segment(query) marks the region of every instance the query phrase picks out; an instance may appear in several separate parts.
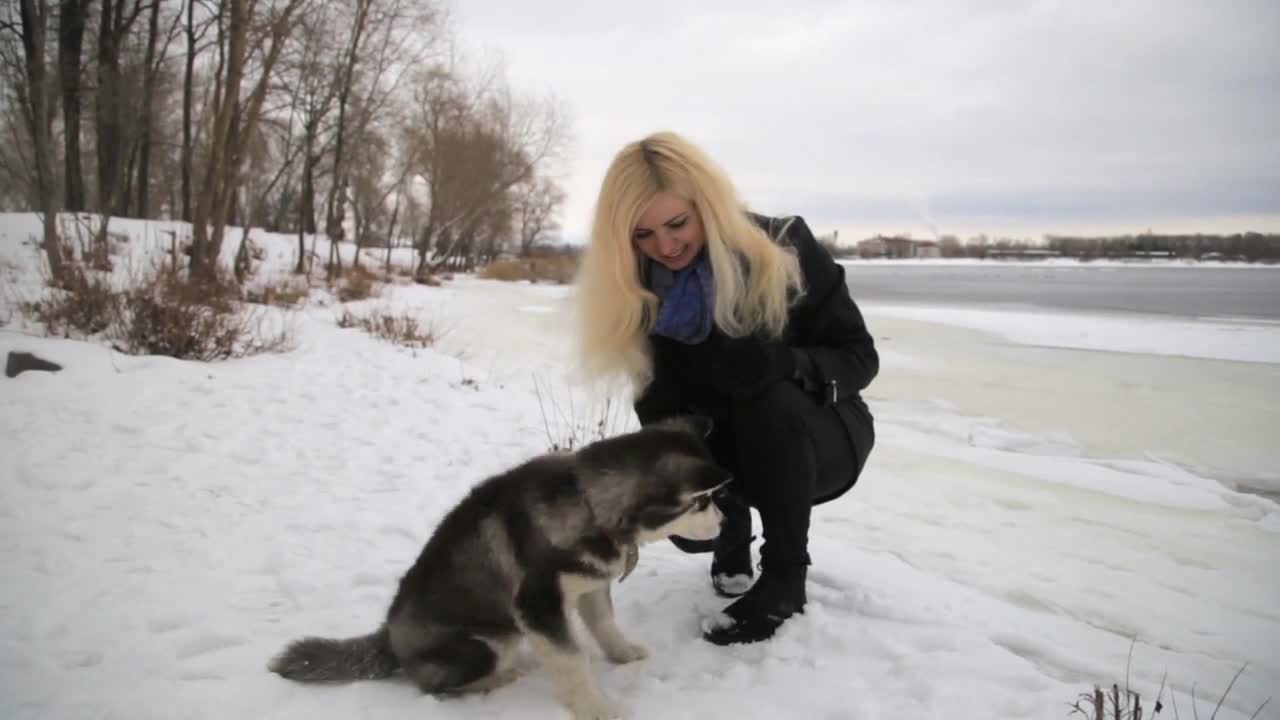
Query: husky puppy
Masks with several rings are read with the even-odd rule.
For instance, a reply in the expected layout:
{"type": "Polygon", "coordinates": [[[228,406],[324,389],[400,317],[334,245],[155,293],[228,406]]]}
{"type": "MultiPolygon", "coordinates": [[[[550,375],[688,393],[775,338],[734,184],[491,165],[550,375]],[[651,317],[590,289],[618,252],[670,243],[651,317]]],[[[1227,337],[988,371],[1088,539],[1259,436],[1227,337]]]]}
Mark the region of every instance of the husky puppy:
{"type": "Polygon", "coordinates": [[[575,452],[543,455],[482,482],[443,518],[412,567],[404,574],[382,626],[368,636],[346,639],[306,638],[293,642],[268,667],[283,677],[306,683],[385,678],[401,670],[426,693],[445,695],[494,689],[514,680],[520,673],[513,660],[523,639],[552,678],[556,694],[577,720],[602,720],[620,715],[595,685],[586,657],[571,634],[569,613],[574,607],[609,661],[624,663],[646,658],[648,651],[626,639],[615,623],[610,591],[613,579],[624,580],[638,561],[638,546],[676,534],[689,539],[711,539],[719,534],[722,517],[712,497],[731,479],[727,471],[715,464],[703,441],[712,428],[709,418],[680,417],[587,445],[575,452]]]}

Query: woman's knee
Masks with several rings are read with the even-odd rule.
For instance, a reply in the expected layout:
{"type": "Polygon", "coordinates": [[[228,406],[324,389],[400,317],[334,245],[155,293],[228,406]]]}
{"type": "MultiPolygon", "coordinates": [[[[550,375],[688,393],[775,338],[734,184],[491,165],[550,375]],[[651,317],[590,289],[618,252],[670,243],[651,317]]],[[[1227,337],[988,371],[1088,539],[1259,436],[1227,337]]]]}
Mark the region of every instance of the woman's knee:
{"type": "Polygon", "coordinates": [[[808,425],[808,418],[815,409],[815,400],[794,383],[780,381],[751,397],[735,400],[733,407],[733,424],[736,433],[750,435],[795,432],[804,433],[808,425]]]}

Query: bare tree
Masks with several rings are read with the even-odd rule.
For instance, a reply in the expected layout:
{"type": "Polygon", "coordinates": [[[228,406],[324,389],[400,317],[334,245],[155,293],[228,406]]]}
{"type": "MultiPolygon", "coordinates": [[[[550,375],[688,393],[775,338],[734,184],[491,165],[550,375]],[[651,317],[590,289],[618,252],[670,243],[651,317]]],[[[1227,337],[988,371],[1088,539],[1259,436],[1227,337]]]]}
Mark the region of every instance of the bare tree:
{"type": "Polygon", "coordinates": [[[338,90],[331,67],[326,60],[336,51],[329,39],[332,4],[321,4],[301,20],[302,31],[296,34],[296,42],[292,44],[287,71],[294,98],[292,112],[298,114],[301,132],[300,149],[301,160],[300,195],[298,201],[298,262],[294,270],[298,275],[309,271],[308,254],[305,242],[306,234],[317,234],[316,215],[317,174],[325,152],[323,126],[338,90]]]}
{"type": "Polygon", "coordinates": [[[97,88],[95,94],[95,121],[97,157],[98,205],[103,214],[122,215],[126,213],[128,198],[122,187],[126,177],[125,168],[126,153],[130,144],[129,97],[121,65],[122,51],[128,34],[144,8],[142,0],[100,0],[101,10],[98,31],[97,62],[97,88]]]}
{"type": "Polygon", "coordinates": [[[547,177],[537,176],[515,187],[514,222],[519,244],[519,253],[523,256],[528,256],[536,245],[545,240],[547,236],[559,229],[555,216],[566,198],[564,191],[554,182],[547,177]]]}
{"type": "Polygon", "coordinates": [[[353,67],[352,89],[361,95],[354,105],[351,134],[357,148],[352,154],[348,176],[353,213],[357,229],[354,261],[357,265],[362,248],[376,235],[381,235],[388,248],[386,260],[388,272],[407,179],[414,169],[412,152],[399,151],[393,140],[396,134],[392,124],[402,116],[403,82],[420,67],[431,62],[442,46],[441,38],[448,21],[446,13],[434,4],[415,0],[376,0],[369,8],[367,52],[353,67]],[[392,204],[389,220],[382,226],[389,200],[392,204]]]}
{"type": "Polygon", "coordinates": [[[62,0],[60,4],[59,23],[59,58],[58,69],[62,99],[64,146],[64,208],[71,211],[82,211],[86,209],[84,182],[81,158],[81,96],[83,40],[88,13],[92,0],[62,0]]]}
{"type": "Polygon", "coordinates": [[[261,117],[262,109],[273,71],[298,13],[308,0],[285,0],[270,7],[261,8],[259,0],[223,0],[228,22],[225,62],[219,89],[210,105],[213,118],[209,141],[209,154],[193,216],[193,234],[190,271],[195,278],[212,278],[215,272],[229,209],[241,180],[240,175],[245,156],[244,143],[252,136],[261,117]],[[257,60],[257,76],[247,97],[241,98],[242,85],[253,59],[257,60]]]}
{"type": "Polygon", "coordinates": [[[141,122],[138,134],[137,161],[137,216],[145,218],[151,215],[149,194],[151,181],[152,151],[156,134],[156,101],[157,87],[168,53],[168,49],[174,38],[182,16],[181,12],[175,14],[162,39],[160,29],[160,11],[161,3],[157,0],[152,0],[149,17],[146,49],[143,64],[143,80],[141,122]]]}
{"type": "Polygon", "coordinates": [[[457,117],[442,126],[433,126],[436,135],[426,154],[423,173],[431,178],[431,204],[424,236],[435,239],[435,265],[472,265],[477,231],[486,224],[485,215],[497,205],[506,204],[509,214],[509,192],[522,182],[530,182],[539,166],[557,158],[567,139],[563,113],[553,101],[536,102],[517,99],[506,87],[481,87],[473,95],[453,105],[457,117]]]}
{"type": "Polygon", "coordinates": [[[325,230],[330,240],[330,258],[328,274],[331,279],[341,274],[341,256],[338,250],[338,243],[342,238],[342,219],[338,204],[340,195],[345,194],[347,181],[344,175],[343,156],[347,109],[351,93],[353,76],[361,51],[361,41],[365,36],[368,23],[371,0],[355,0],[350,35],[343,62],[339,69],[337,98],[338,106],[338,116],[336,121],[332,178],[326,205],[326,219],[325,230]]]}
{"type": "Polygon", "coordinates": [[[46,66],[46,42],[49,14],[48,0],[19,0],[19,22],[14,22],[10,4],[5,17],[0,18],[0,33],[16,33],[21,39],[24,70],[23,87],[15,88],[33,147],[38,208],[43,217],[43,243],[52,279],[60,283],[65,276],[60,245],[57,233],[56,180],[53,170],[53,154],[51,98],[46,66]]]}
{"type": "Polygon", "coordinates": [[[197,35],[194,17],[196,0],[186,0],[186,17],[184,32],[187,43],[184,70],[183,93],[181,173],[182,220],[188,221],[192,219],[191,206],[192,162],[193,150],[192,115],[194,67],[197,51],[197,35]]]}
{"type": "Polygon", "coordinates": [[[3,136],[0,140],[0,205],[6,209],[27,210],[40,207],[41,200],[37,191],[36,166],[30,129],[26,54],[20,17],[17,4],[11,3],[0,8],[0,120],[3,136]]]}
{"type": "Polygon", "coordinates": [[[439,67],[420,76],[415,88],[416,102],[407,131],[417,166],[415,170],[429,197],[429,206],[416,243],[419,252],[418,273],[423,274],[446,267],[467,267],[474,264],[479,231],[487,224],[486,215],[503,203],[510,212],[509,193],[518,184],[532,180],[538,167],[558,159],[569,137],[564,113],[554,100],[530,101],[516,98],[494,71],[467,85],[451,68],[439,67]]]}

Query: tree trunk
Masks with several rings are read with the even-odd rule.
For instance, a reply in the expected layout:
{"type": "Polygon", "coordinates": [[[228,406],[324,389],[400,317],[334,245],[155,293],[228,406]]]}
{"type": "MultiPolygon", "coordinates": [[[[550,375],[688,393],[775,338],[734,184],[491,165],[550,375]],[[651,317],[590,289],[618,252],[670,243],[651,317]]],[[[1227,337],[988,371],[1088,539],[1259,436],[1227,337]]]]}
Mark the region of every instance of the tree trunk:
{"type": "Polygon", "coordinates": [[[341,258],[335,244],[342,238],[341,223],[342,218],[337,211],[337,195],[344,187],[343,158],[346,117],[346,109],[348,105],[354,69],[358,59],[360,44],[367,21],[370,0],[357,0],[352,36],[343,68],[338,101],[338,114],[332,179],[326,205],[326,231],[331,243],[331,259],[329,272],[331,279],[341,274],[341,258]]]}
{"type": "Polygon", "coordinates": [[[122,96],[124,89],[120,69],[119,37],[116,31],[125,0],[101,0],[97,53],[97,75],[98,85],[95,95],[95,121],[97,158],[98,211],[105,215],[114,213],[121,193],[118,185],[123,176],[123,159],[124,137],[122,113],[125,100],[122,96]]]}
{"type": "Polygon", "coordinates": [[[246,20],[243,0],[229,0],[230,10],[228,48],[226,55],[225,78],[220,84],[220,92],[215,92],[215,116],[210,139],[210,151],[193,215],[193,240],[191,260],[191,274],[193,278],[211,279],[216,271],[216,262],[220,248],[213,247],[213,241],[221,239],[221,228],[225,221],[225,210],[222,202],[224,167],[230,163],[225,151],[234,132],[232,121],[237,109],[247,38],[246,20]],[[211,219],[215,225],[214,236],[210,237],[209,226],[211,219]]]}
{"type": "Polygon", "coordinates": [[[295,269],[295,274],[302,274],[307,273],[307,253],[305,241],[306,232],[315,233],[314,222],[314,183],[313,179],[315,160],[313,152],[314,136],[314,126],[309,122],[304,130],[303,151],[302,186],[299,201],[298,235],[299,249],[298,265],[295,269]]]}
{"type": "Polygon", "coordinates": [[[392,250],[394,242],[396,224],[400,207],[401,193],[397,189],[392,215],[390,219],[386,241],[387,246],[386,261],[386,273],[389,278],[392,268],[392,250]]]}
{"type": "Polygon", "coordinates": [[[58,69],[62,98],[64,129],[64,197],[63,205],[66,210],[77,212],[85,210],[85,196],[81,154],[81,62],[84,36],[89,0],[62,0],[60,7],[59,38],[59,60],[58,69]]]}
{"type": "Polygon", "coordinates": [[[253,37],[253,46],[260,48],[265,45],[258,68],[261,72],[246,102],[242,104],[240,90],[248,57],[250,18],[243,0],[228,0],[230,9],[225,78],[221,93],[215,93],[215,117],[210,140],[211,153],[193,218],[192,276],[213,279],[233,195],[240,186],[245,146],[253,138],[273,72],[290,29],[293,15],[302,4],[301,0],[291,0],[282,8],[276,8],[267,34],[253,37]],[[210,235],[208,224],[211,219],[214,224],[210,235]]]}
{"type": "Polygon", "coordinates": [[[144,79],[137,179],[137,216],[141,218],[149,218],[149,184],[151,145],[154,116],[154,91],[158,68],[154,67],[159,28],[159,0],[153,0],[149,20],[148,37],[144,63],[144,79]]]}
{"type": "Polygon", "coordinates": [[[57,213],[52,162],[52,137],[49,119],[49,90],[46,73],[46,34],[49,12],[47,0],[20,0],[20,13],[27,86],[27,107],[23,108],[32,138],[36,167],[37,192],[44,225],[43,242],[52,280],[60,284],[65,276],[57,230],[57,213]]]}
{"type": "Polygon", "coordinates": [[[353,270],[359,270],[360,267],[359,262],[363,241],[365,236],[364,219],[360,210],[360,202],[353,202],[352,206],[354,225],[354,238],[355,248],[352,265],[353,270]]]}
{"type": "Polygon", "coordinates": [[[196,40],[193,17],[195,0],[188,0],[186,26],[187,50],[185,62],[183,93],[183,118],[182,122],[183,140],[181,156],[181,197],[183,221],[190,222],[192,218],[191,194],[192,166],[192,132],[193,70],[196,51],[196,40]]]}
{"type": "Polygon", "coordinates": [[[234,276],[238,284],[243,285],[248,278],[252,269],[252,261],[249,248],[249,243],[252,220],[248,219],[243,222],[243,230],[241,240],[238,247],[233,267],[234,276]]]}
{"type": "MultiPolygon", "coordinates": [[[[342,261],[340,251],[340,244],[344,234],[339,224],[333,233],[328,232],[329,225],[326,229],[326,235],[329,240],[329,260],[326,269],[326,278],[331,282],[342,275],[342,261]]],[[[331,186],[330,195],[331,200],[335,195],[331,186]]]]}

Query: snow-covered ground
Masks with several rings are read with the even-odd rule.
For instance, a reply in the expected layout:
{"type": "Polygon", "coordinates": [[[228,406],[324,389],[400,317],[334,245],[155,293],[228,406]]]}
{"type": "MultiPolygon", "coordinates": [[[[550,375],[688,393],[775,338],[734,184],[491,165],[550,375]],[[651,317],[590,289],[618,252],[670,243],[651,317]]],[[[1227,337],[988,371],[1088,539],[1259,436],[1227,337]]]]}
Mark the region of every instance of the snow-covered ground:
{"type": "Polygon", "coordinates": [[[1085,260],[1067,257],[1047,257],[1040,259],[1002,259],[922,257],[912,258],[852,258],[840,258],[841,263],[852,265],[878,265],[899,267],[914,266],[954,267],[963,266],[1057,268],[1105,268],[1109,267],[1138,268],[1224,268],[1247,269],[1276,269],[1276,263],[1252,263],[1242,260],[1206,260],[1202,261],[1186,258],[1130,258],[1126,259],[1112,258],[1085,260]]]}
{"type": "MultiPolygon", "coordinates": [[[[863,305],[882,352],[882,373],[866,394],[878,424],[878,445],[856,490],[815,512],[809,609],[766,645],[718,649],[698,638],[698,620],[723,606],[708,584],[706,560],[661,544],[642,551],[638,571],[614,592],[621,626],[653,654],[640,664],[609,666],[590,643],[594,670],[607,692],[636,718],[1063,718],[1079,692],[1128,678],[1150,712],[1164,673],[1188,719],[1193,685],[1204,718],[1242,664],[1249,663],[1217,717],[1247,719],[1280,683],[1280,450],[1273,438],[1280,421],[1280,326],[1236,322],[1249,351],[1187,352],[1219,345],[1218,325],[1171,321],[1154,329],[1145,317],[963,312],[863,305]],[[1050,343],[1033,330],[1047,322],[1074,329],[1050,343]]],[[[33,337],[14,319],[0,331],[0,353],[28,350],[65,365],[64,372],[0,379],[0,561],[0,718],[563,718],[541,672],[484,697],[436,701],[402,681],[323,687],[293,685],[266,671],[265,664],[285,643],[304,634],[345,635],[370,631],[436,521],[474,482],[547,447],[546,423],[559,435],[565,420],[543,416],[550,400],[582,421],[596,412],[568,371],[571,288],[457,278],[438,289],[400,284],[352,307],[416,312],[447,332],[434,350],[401,349],[334,323],[343,308],[322,292],[290,318],[298,342],[290,352],[209,364],[122,355],[93,342],[33,337]]],[[[0,215],[0,321],[14,300],[37,289],[31,217],[0,215]]],[[[271,271],[289,267],[297,239],[264,237],[271,271]]],[[[156,225],[120,223],[141,253],[156,225]]],[[[1280,717],[1274,702],[1259,717],[1280,717]]]]}

